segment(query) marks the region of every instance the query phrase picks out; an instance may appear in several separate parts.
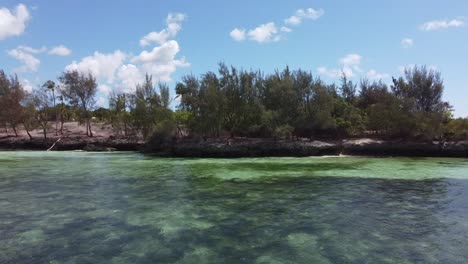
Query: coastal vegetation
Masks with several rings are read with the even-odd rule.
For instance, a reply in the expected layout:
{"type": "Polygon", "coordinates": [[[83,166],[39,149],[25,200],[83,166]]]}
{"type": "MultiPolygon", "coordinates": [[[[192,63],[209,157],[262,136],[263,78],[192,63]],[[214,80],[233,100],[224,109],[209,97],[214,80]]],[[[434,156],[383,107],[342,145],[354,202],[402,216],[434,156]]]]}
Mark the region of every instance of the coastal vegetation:
{"type": "Polygon", "coordinates": [[[86,135],[93,138],[92,123],[96,120],[112,125],[114,137],[139,138],[158,144],[176,138],[188,137],[201,139],[223,137],[271,138],[275,139],[322,138],[331,139],[357,137],[370,137],[390,139],[431,140],[463,140],[468,138],[468,118],[453,118],[451,105],[443,99],[444,84],[440,73],[423,65],[405,69],[403,76],[392,79],[391,84],[363,79],[358,82],[351,81],[344,73],[338,83],[328,84],[308,71],[285,69],[268,74],[258,71],[237,69],[220,62],[217,72],[206,72],[200,76],[186,75],[175,85],[175,102],[171,99],[169,86],[163,83],[156,84],[150,75],[130,93],[114,93],[109,97],[109,108],[96,107],[97,80],[91,73],[85,74],[75,71],[66,71],[57,78],[57,83],[51,80],[32,92],[26,92],[16,75],[8,76],[4,71],[0,71],[0,123],[6,131],[12,130],[16,137],[21,126],[32,140],[30,130],[42,128],[45,139],[51,124],[55,123],[55,134],[62,133],[63,123],[74,119],[86,126],[86,135]]]}

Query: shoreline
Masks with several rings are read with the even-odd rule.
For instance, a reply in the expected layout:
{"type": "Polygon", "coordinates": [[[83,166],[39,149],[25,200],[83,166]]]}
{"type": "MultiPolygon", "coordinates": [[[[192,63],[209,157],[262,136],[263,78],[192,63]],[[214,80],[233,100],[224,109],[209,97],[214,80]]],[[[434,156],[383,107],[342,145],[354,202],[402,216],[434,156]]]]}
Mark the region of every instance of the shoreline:
{"type": "Polygon", "coordinates": [[[144,143],[131,141],[124,139],[116,139],[97,137],[90,138],[86,137],[67,137],[61,138],[61,140],[57,142],[57,138],[49,138],[45,140],[41,138],[35,138],[32,140],[21,137],[19,138],[9,137],[0,139],[0,150],[10,151],[17,150],[46,151],[55,143],[56,143],[51,151],[73,151],[77,150],[88,151],[139,151],[142,147],[144,143]]]}
{"type": "MultiPolygon", "coordinates": [[[[299,140],[295,141],[289,140],[258,139],[248,138],[236,138],[232,139],[220,138],[203,140],[187,139],[182,139],[176,142],[168,143],[156,147],[140,142],[131,141],[127,139],[118,139],[98,137],[92,138],[77,137],[73,138],[64,138],[56,144],[52,151],[69,151],[73,150],[92,151],[136,151],[162,157],[209,158],[280,157],[336,156],[341,155],[359,156],[402,157],[445,157],[468,158],[468,141],[450,142],[437,141],[423,142],[396,140],[380,140],[364,138],[360,139],[330,140],[299,140]]],[[[51,138],[46,141],[38,138],[32,139],[8,137],[0,139],[0,150],[22,150],[45,151],[56,142],[57,138],[51,138]]]]}
{"type": "Polygon", "coordinates": [[[269,139],[235,139],[229,143],[220,142],[220,140],[204,141],[185,141],[158,149],[150,150],[146,152],[162,156],[175,157],[225,158],[260,157],[298,157],[321,156],[332,156],[347,155],[351,156],[410,157],[443,157],[468,158],[468,141],[452,142],[424,142],[393,140],[379,140],[363,138],[363,139],[330,140],[322,141],[317,140],[313,141],[306,140],[292,141],[276,141],[269,139]]]}

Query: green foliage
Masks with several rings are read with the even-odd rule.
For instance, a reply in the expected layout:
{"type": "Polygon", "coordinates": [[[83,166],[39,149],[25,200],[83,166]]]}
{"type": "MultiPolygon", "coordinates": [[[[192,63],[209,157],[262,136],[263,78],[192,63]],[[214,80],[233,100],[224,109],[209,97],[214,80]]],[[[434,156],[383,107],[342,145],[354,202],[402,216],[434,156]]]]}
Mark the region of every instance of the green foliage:
{"type": "Polygon", "coordinates": [[[288,125],[282,125],[280,126],[275,128],[274,132],[273,134],[275,138],[290,139],[292,138],[294,129],[292,126],[288,125]]]}
{"type": "Polygon", "coordinates": [[[102,122],[106,121],[110,119],[112,114],[110,109],[105,108],[101,107],[93,111],[92,116],[96,121],[102,122]]]}
{"type": "Polygon", "coordinates": [[[79,72],[75,70],[71,71],[66,71],[59,77],[59,81],[63,84],[63,88],[61,92],[64,98],[67,99],[70,104],[80,110],[79,113],[79,118],[86,121],[86,132],[88,136],[92,137],[93,135],[91,128],[91,111],[93,110],[95,103],[95,95],[97,91],[97,82],[95,78],[91,73],[85,74],[79,72]]]}
{"type": "Polygon", "coordinates": [[[17,129],[22,120],[22,110],[23,108],[22,103],[26,96],[26,92],[25,92],[16,75],[8,77],[4,72],[5,71],[0,70],[0,119],[4,124],[8,123],[13,130],[16,136],[18,136],[17,129]]]}
{"type": "Polygon", "coordinates": [[[130,133],[130,124],[132,120],[131,115],[128,110],[129,104],[129,95],[125,94],[120,94],[116,95],[112,94],[109,100],[109,111],[110,111],[108,119],[112,126],[114,131],[114,135],[120,135],[123,133],[124,136],[128,136],[130,133]]]}
{"type": "Polygon", "coordinates": [[[372,135],[395,138],[415,138],[427,140],[444,138],[455,139],[466,139],[467,119],[452,119],[451,106],[442,100],[444,87],[440,73],[422,66],[406,69],[403,77],[394,78],[390,88],[382,82],[371,82],[364,79],[358,85],[343,74],[339,84],[328,85],[308,72],[302,70],[292,71],[288,68],[266,75],[259,71],[247,71],[220,63],[217,72],[208,72],[198,77],[192,75],[184,76],[175,86],[176,98],[179,102],[176,111],[171,110],[171,95],[169,86],[161,83],[156,87],[151,76],[147,74],[143,83],[137,85],[133,93],[112,95],[109,99],[109,109],[102,108],[94,110],[95,96],[97,85],[96,79],[90,74],[83,74],[76,71],[65,72],[59,77],[60,87],[52,81],[46,81],[40,94],[36,93],[33,101],[29,100],[16,76],[9,77],[0,70],[0,122],[15,129],[21,123],[28,131],[38,125],[46,129],[48,121],[60,118],[62,122],[75,119],[86,122],[88,134],[92,135],[89,119],[93,116],[101,121],[108,121],[114,129],[115,135],[123,135],[130,138],[141,138],[155,142],[159,136],[165,142],[175,137],[196,136],[206,137],[233,136],[288,138],[297,137],[343,137],[372,135]]]}
{"type": "Polygon", "coordinates": [[[466,118],[459,118],[457,119],[453,119],[448,122],[447,123],[444,128],[444,134],[448,139],[457,140],[468,140],[468,119],[466,118]]]}

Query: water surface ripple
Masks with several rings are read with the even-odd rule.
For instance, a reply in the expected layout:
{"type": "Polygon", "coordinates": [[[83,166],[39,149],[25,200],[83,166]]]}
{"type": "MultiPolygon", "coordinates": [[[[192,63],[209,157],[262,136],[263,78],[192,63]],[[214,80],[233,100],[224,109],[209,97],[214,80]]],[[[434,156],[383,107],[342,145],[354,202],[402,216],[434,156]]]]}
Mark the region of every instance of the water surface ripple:
{"type": "Polygon", "coordinates": [[[369,158],[347,157],[235,159],[160,159],[133,153],[25,152],[0,152],[0,263],[468,263],[468,159],[404,158],[369,158]]]}

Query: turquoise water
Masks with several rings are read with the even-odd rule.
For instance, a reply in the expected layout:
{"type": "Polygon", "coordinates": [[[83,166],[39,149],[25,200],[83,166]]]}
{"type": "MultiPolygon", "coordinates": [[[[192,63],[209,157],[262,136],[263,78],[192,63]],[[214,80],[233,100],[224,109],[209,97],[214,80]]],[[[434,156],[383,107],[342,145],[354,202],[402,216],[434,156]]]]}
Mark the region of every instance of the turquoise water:
{"type": "Polygon", "coordinates": [[[0,263],[468,263],[468,159],[325,157],[301,158],[226,159],[162,159],[132,153],[27,152],[0,152],[0,263]]]}

